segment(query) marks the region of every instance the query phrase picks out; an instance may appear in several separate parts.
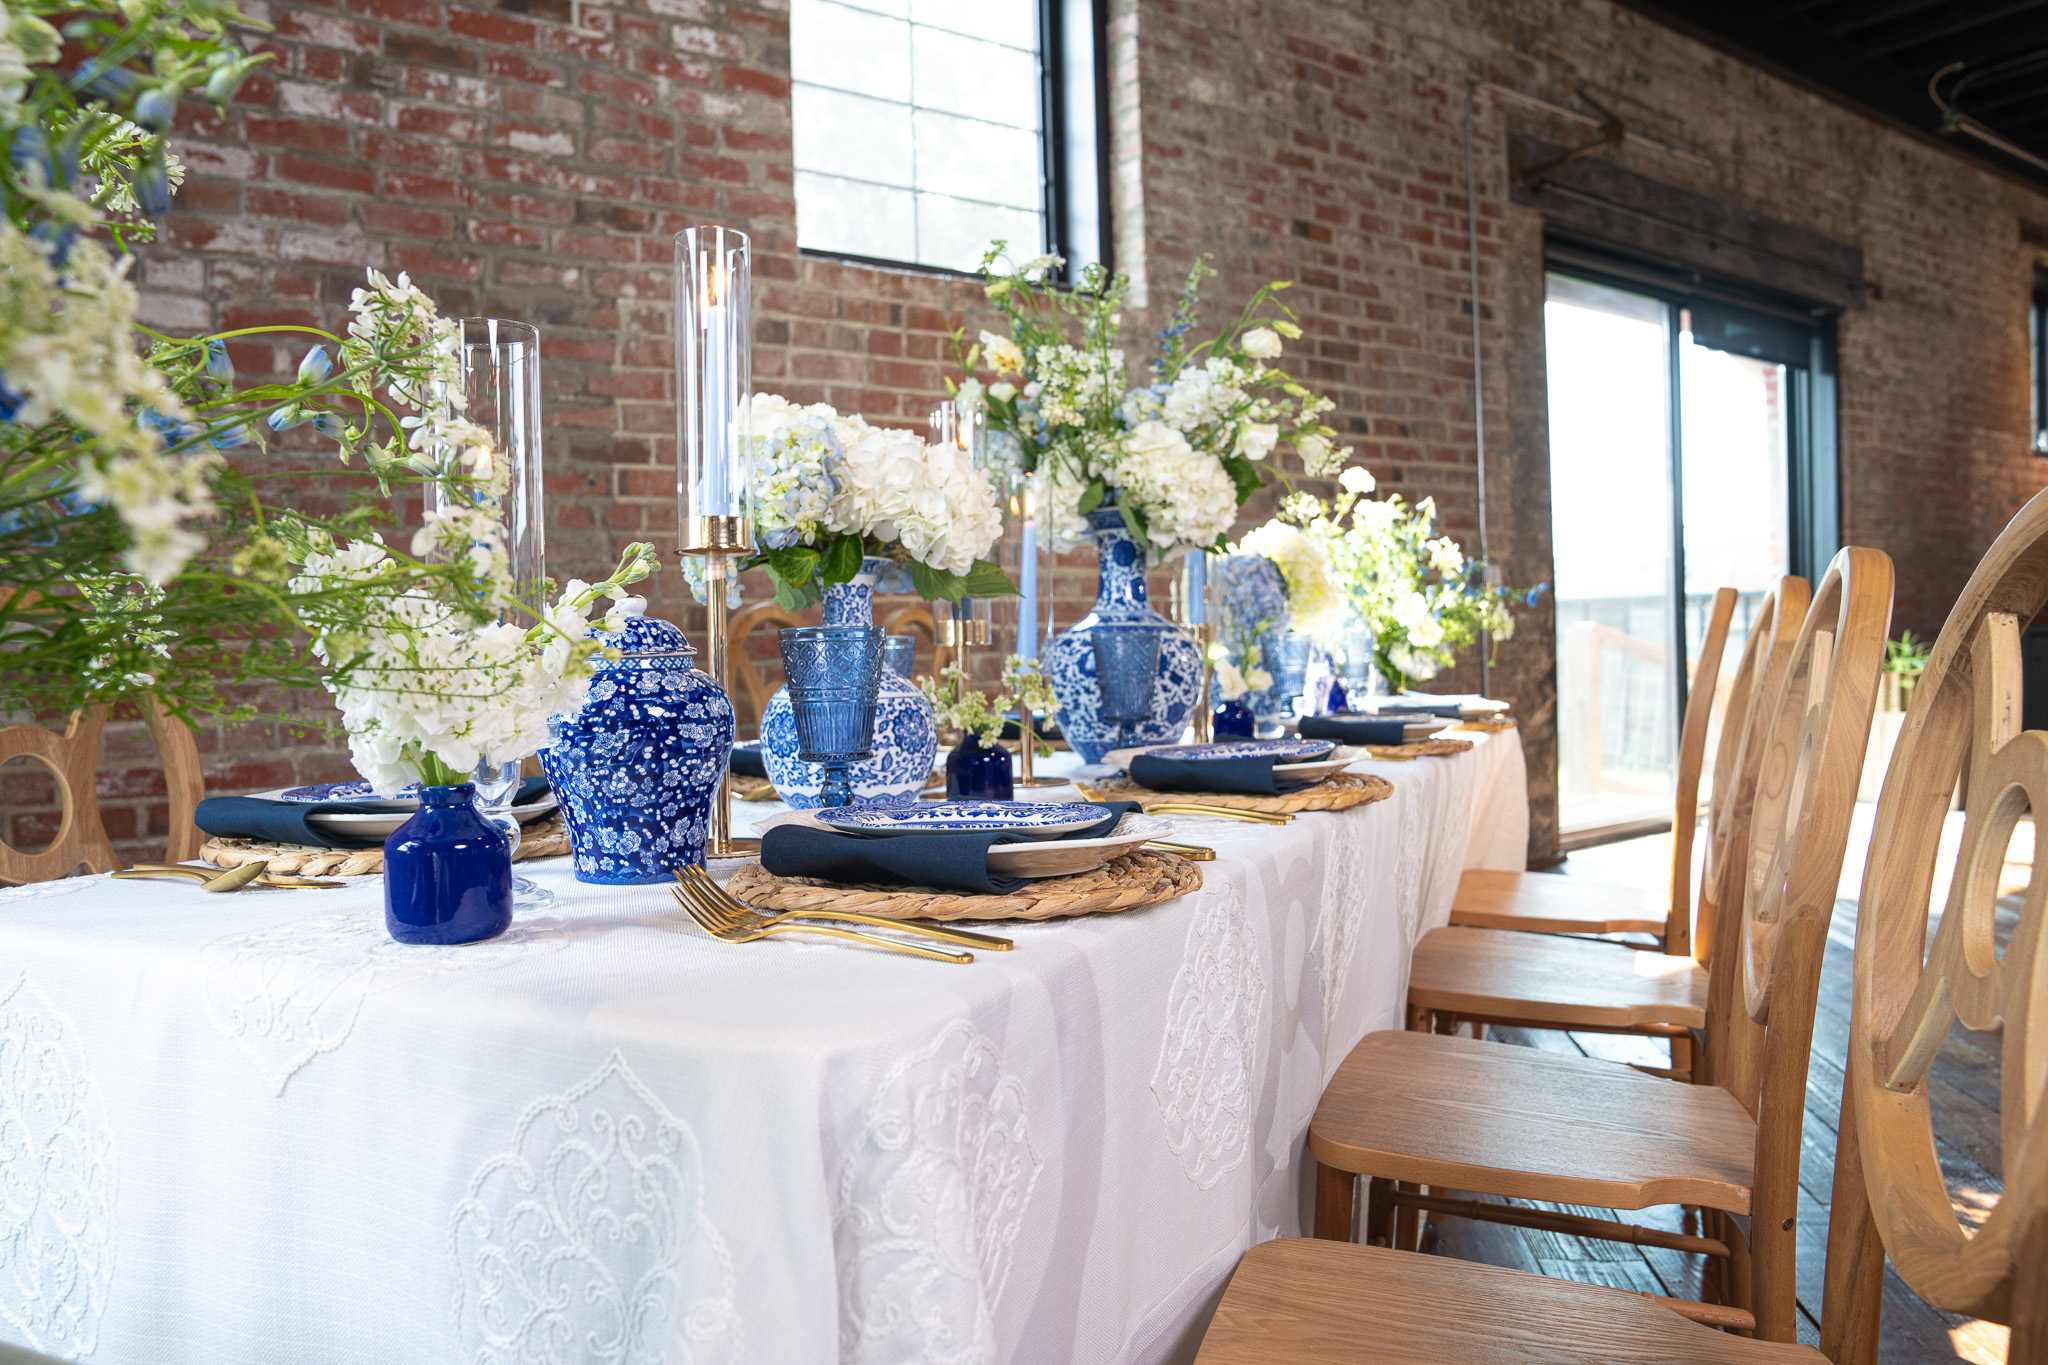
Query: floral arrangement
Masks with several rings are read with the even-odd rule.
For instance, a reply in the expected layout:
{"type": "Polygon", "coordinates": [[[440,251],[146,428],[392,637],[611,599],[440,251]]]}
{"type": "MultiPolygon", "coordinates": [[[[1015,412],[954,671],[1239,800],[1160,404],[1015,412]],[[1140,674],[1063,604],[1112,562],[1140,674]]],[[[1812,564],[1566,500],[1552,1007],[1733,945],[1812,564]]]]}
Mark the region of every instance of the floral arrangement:
{"type": "Polygon", "coordinates": [[[777,602],[792,610],[817,601],[821,587],[852,580],[865,557],[888,558],[897,568],[884,590],[914,590],[930,600],[1004,596],[1015,589],[987,556],[1002,531],[1001,512],[993,482],[954,446],[931,444],[915,433],[872,426],[858,415],[842,415],[826,404],[799,406],[775,394],[753,396],[746,474],[758,550],[745,567],[765,567],[776,586],[777,602]]]}
{"type": "Polygon", "coordinates": [[[1127,280],[1092,265],[1083,269],[1071,292],[1052,286],[1060,258],[1048,256],[1002,270],[1004,243],[996,242],[981,263],[986,295],[1009,322],[1008,337],[985,331],[960,357],[965,376],[954,388],[956,395],[986,408],[992,440],[1013,446],[1016,466],[1037,478],[1041,530],[1055,553],[1073,548],[1088,538],[1087,514],[1106,504],[1120,507],[1133,536],[1155,562],[1187,548],[1220,549],[1242,503],[1266,482],[1264,461],[1279,445],[1290,442],[1311,474],[1333,470],[1350,453],[1337,447],[1321,416],[1334,406],[1270,364],[1301,331],[1277,300],[1285,281],[1259,288],[1233,324],[1211,340],[1191,345],[1201,280],[1213,272],[1204,258],[1191,269],[1173,321],[1161,334],[1161,355],[1151,363],[1152,382],[1134,386],[1126,380],[1126,352],[1118,345],[1127,280]],[[985,388],[975,376],[983,364],[997,376],[985,388]]]}
{"type": "Polygon", "coordinates": [[[1375,481],[1367,470],[1353,466],[1340,471],[1340,494],[1330,503],[1302,491],[1283,499],[1280,518],[1320,551],[1353,617],[1373,633],[1374,663],[1391,689],[1398,693],[1454,665],[1458,652],[1486,631],[1496,643],[1512,637],[1515,623],[1508,606],[1517,598],[1532,607],[1548,585],[1524,591],[1486,584],[1483,563],[1467,559],[1455,539],[1432,536],[1437,510],[1429,497],[1411,507],[1397,495],[1374,500],[1375,481]]]}
{"type": "Polygon", "coordinates": [[[1310,635],[1327,649],[1334,644],[1344,625],[1345,600],[1330,577],[1323,548],[1296,526],[1274,519],[1246,534],[1231,549],[1231,553],[1260,555],[1272,560],[1281,572],[1286,589],[1291,629],[1310,635]]]}
{"type": "Polygon", "coordinates": [[[963,665],[953,664],[944,669],[941,679],[920,678],[917,683],[934,711],[937,722],[941,727],[974,734],[984,747],[995,745],[1006,723],[1006,715],[1011,699],[1005,695],[988,696],[968,686],[963,665]]]}
{"type": "Polygon", "coordinates": [[[1054,750],[1038,731],[1035,717],[1040,714],[1048,714],[1058,709],[1058,701],[1038,659],[1013,654],[1008,656],[1001,677],[1005,692],[1001,702],[1005,709],[1014,710],[1020,721],[1026,721],[1036,747],[1036,757],[1050,757],[1054,750]]]}

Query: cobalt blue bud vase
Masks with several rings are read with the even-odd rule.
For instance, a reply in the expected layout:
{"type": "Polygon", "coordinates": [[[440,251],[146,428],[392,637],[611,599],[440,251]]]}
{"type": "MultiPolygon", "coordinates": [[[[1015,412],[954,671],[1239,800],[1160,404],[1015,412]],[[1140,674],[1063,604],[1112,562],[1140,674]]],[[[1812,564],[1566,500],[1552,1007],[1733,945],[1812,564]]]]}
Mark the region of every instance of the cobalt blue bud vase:
{"type": "Polygon", "coordinates": [[[1117,747],[1177,742],[1196,704],[1201,675],[1201,651],[1194,641],[1148,605],[1144,553],[1132,538],[1120,509],[1109,505],[1089,514],[1099,560],[1098,594],[1093,609],[1050,644],[1045,670],[1059,704],[1057,718],[1063,734],[1085,762],[1094,763],[1117,747]],[[1115,672],[1149,663],[1152,681],[1147,702],[1142,680],[1123,676],[1100,679],[1097,668],[1107,665],[1115,672]],[[1157,637],[1156,663],[1149,638],[1141,642],[1127,637],[1140,632],[1157,637]],[[1113,636],[1098,647],[1093,638],[1100,631],[1113,636]],[[1111,695],[1105,695],[1103,681],[1111,682],[1111,695]]]}
{"type": "MultiPolygon", "coordinates": [[[[937,726],[933,709],[914,683],[891,667],[883,667],[878,690],[870,757],[850,764],[848,778],[855,806],[911,806],[929,781],[938,749],[937,726]]],[[[760,731],[764,762],[777,795],[793,809],[816,809],[822,804],[823,767],[798,759],[799,741],[786,687],[777,691],[763,710],[760,731]]],[[[873,596],[878,576],[897,567],[881,557],[868,557],[853,580],[825,587],[823,606],[823,625],[873,626],[873,596]]]]}
{"type": "Polygon", "coordinates": [[[945,765],[948,800],[973,800],[1010,801],[1014,799],[1014,783],[1011,754],[1000,743],[984,746],[976,733],[968,732],[949,755],[945,765]]]}
{"type": "Polygon", "coordinates": [[[1218,740],[1235,738],[1252,739],[1256,736],[1257,718],[1241,699],[1234,698],[1223,701],[1213,709],[1211,727],[1213,736],[1218,740]]]}
{"type": "Polygon", "coordinates": [[[493,938],[505,932],[512,919],[511,842],[504,832],[481,814],[473,784],[424,786],[419,809],[384,843],[386,929],[398,943],[432,945],[464,944],[493,938]]]}
{"type": "Polygon", "coordinates": [[[710,809],[727,762],[735,731],[734,711],[723,687],[693,665],[694,651],[681,630],[669,622],[643,616],[645,601],[634,597],[618,604],[626,619],[617,635],[593,629],[592,636],[621,651],[619,660],[598,659],[587,695],[575,714],[553,719],[555,743],[538,756],[557,797],[570,838],[576,878],[587,883],[633,885],[668,882],[681,865],[702,865],[710,809]]]}

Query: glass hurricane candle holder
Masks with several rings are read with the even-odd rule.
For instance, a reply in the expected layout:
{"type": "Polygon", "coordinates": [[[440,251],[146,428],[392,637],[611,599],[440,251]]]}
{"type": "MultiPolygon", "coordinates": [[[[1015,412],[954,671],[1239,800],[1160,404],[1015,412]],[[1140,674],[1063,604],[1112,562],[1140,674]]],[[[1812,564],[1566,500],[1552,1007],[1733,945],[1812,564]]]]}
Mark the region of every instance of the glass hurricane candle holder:
{"type": "Polygon", "coordinates": [[[748,436],[751,338],[751,255],[748,235],[720,226],[688,227],[675,237],[675,356],[678,411],[678,509],[681,549],[685,553],[744,552],[752,548],[732,532],[731,520],[748,516],[743,458],[748,436]]]}
{"type": "Polygon", "coordinates": [[[883,645],[883,664],[897,675],[907,681],[914,680],[916,641],[915,634],[885,635],[883,645]]]}
{"type": "Polygon", "coordinates": [[[787,627],[780,632],[780,646],[801,761],[816,764],[825,769],[821,805],[828,807],[849,805],[853,794],[847,777],[850,764],[871,756],[882,661],[883,629],[870,626],[787,627]]]}

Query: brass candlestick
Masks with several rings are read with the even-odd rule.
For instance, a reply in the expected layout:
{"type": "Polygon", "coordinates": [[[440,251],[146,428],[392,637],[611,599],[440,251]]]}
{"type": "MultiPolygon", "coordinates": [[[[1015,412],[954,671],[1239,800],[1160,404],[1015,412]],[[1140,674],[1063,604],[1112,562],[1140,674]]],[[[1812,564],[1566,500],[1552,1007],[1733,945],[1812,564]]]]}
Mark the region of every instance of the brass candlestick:
{"type": "Polygon", "coordinates": [[[1215,638],[1215,627],[1211,622],[1182,624],[1182,628],[1199,647],[1202,662],[1198,695],[1192,718],[1193,743],[1209,743],[1212,738],[1211,728],[1212,714],[1209,700],[1211,683],[1211,665],[1208,648],[1215,638]]]}
{"type": "Polygon", "coordinates": [[[1019,707],[1022,732],[1019,754],[1020,768],[1012,787],[1041,788],[1071,785],[1069,779],[1054,777],[1037,777],[1034,772],[1037,731],[1036,725],[1037,713],[1032,709],[1019,707]]]}
{"type": "MultiPolygon", "coordinates": [[[[730,696],[731,686],[727,631],[727,595],[734,560],[745,556],[751,550],[751,527],[744,516],[689,517],[682,525],[684,552],[705,557],[706,635],[706,670],[730,696]]],[[[758,854],[762,841],[749,837],[734,838],[731,834],[731,807],[730,768],[722,776],[709,813],[705,857],[742,857],[758,854]]]]}

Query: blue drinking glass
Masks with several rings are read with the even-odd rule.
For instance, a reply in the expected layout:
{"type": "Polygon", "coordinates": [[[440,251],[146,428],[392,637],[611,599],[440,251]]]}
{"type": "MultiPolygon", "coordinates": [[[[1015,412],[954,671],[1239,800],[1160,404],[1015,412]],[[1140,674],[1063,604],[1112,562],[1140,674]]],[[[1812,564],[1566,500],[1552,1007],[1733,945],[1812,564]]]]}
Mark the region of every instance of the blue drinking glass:
{"type": "Polygon", "coordinates": [[[1163,632],[1151,629],[1120,629],[1100,624],[1090,634],[1100,698],[1099,718],[1118,724],[1123,744],[1131,743],[1130,725],[1152,718],[1163,632]]]}
{"type": "Polygon", "coordinates": [[[780,646],[801,761],[820,765],[824,770],[822,806],[846,806],[853,800],[847,772],[852,763],[871,757],[882,662],[883,630],[872,626],[836,625],[782,629],[780,646]]]}
{"type": "Polygon", "coordinates": [[[915,662],[916,636],[908,634],[885,636],[882,648],[882,657],[885,666],[905,680],[912,680],[915,662]]]}

